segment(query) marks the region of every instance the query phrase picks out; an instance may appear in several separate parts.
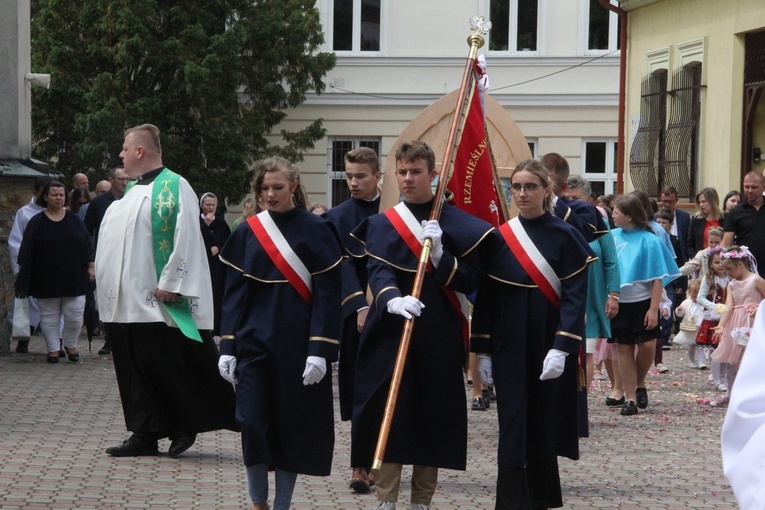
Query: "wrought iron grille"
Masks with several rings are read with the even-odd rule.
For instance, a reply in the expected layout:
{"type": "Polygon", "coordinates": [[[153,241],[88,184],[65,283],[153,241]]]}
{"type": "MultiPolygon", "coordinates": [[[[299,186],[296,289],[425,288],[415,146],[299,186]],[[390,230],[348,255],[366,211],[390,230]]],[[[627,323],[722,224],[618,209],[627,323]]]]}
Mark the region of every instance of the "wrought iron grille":
{"type": "Polygon", "coordinates": [[[658,196],[660,187],[659,183],[661,155],[664,151],[663,137],[666,114],[667,70],[661,69],[654,72],[644,78],[641,85],[640,121],[637,133],[631,148],[630,157],[630,174],[634,188],[646,191],[651,196],[658,196]]]}
{"type": "Polygon", "coordinates": [[[668,124],[666,129],[664,159],[660,161],[659,190],[666,186],[674,186],[678,191],[678,196],[682,198],[694,199],[698,169],[698,130],[701,107],[700,93],[702,64],[698,62],[691,62],[676,70],[673,76],[672,89],[668,92],[672,99],[668,124]]]}
{"type": "Polygon", "coordinates": [[[745,43],[744,94],[744,116],[743,123],[741,164],[741,178],[752,169],[752,156],[755,116],[765,84],[765,30],[746,34],[745,43]]]}

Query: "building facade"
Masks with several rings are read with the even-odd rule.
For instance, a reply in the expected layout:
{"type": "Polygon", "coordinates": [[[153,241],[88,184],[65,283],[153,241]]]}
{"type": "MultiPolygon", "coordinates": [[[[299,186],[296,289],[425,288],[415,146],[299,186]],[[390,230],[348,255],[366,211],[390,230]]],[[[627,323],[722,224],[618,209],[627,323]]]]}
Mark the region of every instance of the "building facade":
{"type": "Polygon", "coordinates": [[[628,24],[627,93],[628,145],[625,184],[628,189],[643,188],[653,196],[665,185],[675,185],[683,198],[693,201],[696,192],[705,187],[715,187],[722,198],[730,189],[741,189],[742,176],[749,170],[764,171],[765,165],[760,156],[760,148],[765,149],[765,107],[757,108],[765,81],[765,4],[760,0],[717,1],[713,0],[621,0],[620,5],[627,13],[628,24]]]}
{"type": "Polygon", "coordinates": [[[284,124],[288,129],[301,127],[315,118],[323,118],[327,134],[306,156],[301,168],[309,199],[335,205],[345,199],[343,156],[348,149],[363,145],[378,149],[383,164],[396,137],[426,107],[459,86],[468,51],[469,19],[480,14],[494,24],[481,51],[487,60],[491,96],[506,108],[523,132],[535,156],[557,151],[569,159],[573,172],[586,174],[600,193],[615,190],[619,55],[617,16],[604,9],[597,0],[576,0],[561,2],[550,0],[460,0],[408,2],[392,0],[318,0],[326,39],[324,51],[333,51],[338,57],[336,66],[326,77],[328,85],[326,93],[310,96],[304,104],[289,112],[284,124]]]}

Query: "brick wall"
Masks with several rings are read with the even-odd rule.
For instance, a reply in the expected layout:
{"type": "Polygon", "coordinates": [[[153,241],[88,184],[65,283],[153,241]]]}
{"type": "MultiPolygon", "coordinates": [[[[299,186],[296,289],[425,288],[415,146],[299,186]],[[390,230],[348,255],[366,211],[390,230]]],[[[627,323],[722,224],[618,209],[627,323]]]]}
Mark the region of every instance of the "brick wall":
{"type": "Polygon", "coordinates": [[[8,248],[8,239],[16,211],[28,203],[33,193],[34,178],[10,177],[0,175],[0,355],[8,352],[10,345],[10,323],[7,319],[8,308],[12,306],[14,294],[13,285],[15,280],[11,269],[8,248]]]}

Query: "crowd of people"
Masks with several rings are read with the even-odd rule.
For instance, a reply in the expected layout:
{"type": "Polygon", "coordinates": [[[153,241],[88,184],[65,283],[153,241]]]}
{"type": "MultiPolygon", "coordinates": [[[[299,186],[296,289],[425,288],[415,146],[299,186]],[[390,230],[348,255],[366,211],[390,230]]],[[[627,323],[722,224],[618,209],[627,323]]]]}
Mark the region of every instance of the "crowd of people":
{"type": "MultiPolygon", "coordinates": [[[[148,123],[126,130],[119,166],[91,196],[86,175],[77,174],[71,193],[58,181],[39,179],[34,199],[17,213],[10,242],[18,300],[29,298],[46,342],[47,362],[79,361],[77,341],[88,301],[97,302],[106,342],[98,354],[112,354],[129,438],[105,451],[113,457],[159,455],[159,440],[169,438],[168,455],[177,457],[193,445],[198,433],[222,429],[239,431],[252,509],[289,509],[298,474],[328,476],[335,448],[331,367],[337,365],[341,419],[351,426],[350,489],[366,493],[375,485],[378,510],[396,509],[403,465],[412,465],[410,509],[430,509],[441,469],[466,469],[469,409],[485,410],[482,389],[496,399],[499,432],[495,509],[557,508],[564,505],[556,457],[579,458],[578,440],[588,434],[586,392],[603,364],[612,390],[604,402],[628,418],[650,405],[645,378],[653,364],[663,373],[662,352],[674,343],[687,349],[690,368],[710,371],[710,381],[723,395],[708,404],[728,406],[765,288],[758,260],[765,260],[765,222],[761,217],[765,177],[753,171],[744,177],[743,195],[732,190],[720,205],[717,190],[706,187],[696,194],[693,216],[679,207],[679,191],[668,185],[654,202],[640,189],[625,195],[594,197],[588,181],[570,174],[566,159],[554,153],[520,163],[511,173],[509,190],[519,215],[495,228],[447,201],[434,219],[435,153],[422,141],[403,142],[392,156],[401,203],[380,213],[380,156],[368,147],[349,151],[344,158],[350,200],[331,208],[308,202],[297,165],[277,156],[257,162],[250,197],[232,230],[222,216],[215,193],[197,195],[186,180],[163,165],[159,129],[148,123]],[[465,369],[469,354],[478,402],[465,403],[465,369]],[[397,362],[400,339],[408,329],[406,365],[397,362]],[[275,471],[275,494],[269,498],[268,471],[275,471]],[[71,247],[63,252],[48,249],[56,244],[71,247]]],[[[16,352],[28,351],[28,337],[19,339],[16,352]]]]}

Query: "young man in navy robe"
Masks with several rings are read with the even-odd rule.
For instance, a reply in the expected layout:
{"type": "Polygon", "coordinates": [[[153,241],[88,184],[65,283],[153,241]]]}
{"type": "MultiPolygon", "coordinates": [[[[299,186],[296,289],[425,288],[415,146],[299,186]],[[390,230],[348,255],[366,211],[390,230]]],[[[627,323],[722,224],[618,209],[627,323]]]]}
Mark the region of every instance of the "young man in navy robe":
{"type": "Polygon", "coordinates": [[[541,158],[541,163],[547,168],[552,181],[554,194],[553,201],[553,214],[575,227],[584,237],[588,243],[597,239],[608,232],[608,227],[604,219],[593,205],[586,201],[569,199],[563,194],[567,187],[567,180],[570,173],[570,169],[567,160],[557,153],[548,153],[541,158]]]}
{"type": "Polygon", "coordinates": [[[395,508],[403,463],[413,465],[411,509],[428,509],[436,487],[438,468],[464,470],[466,466],[467,432],[467,410],[463,371],[466,355],[465,321],[453,291],[469,293],[476,288],[479,278],[477,249],[492,229],[490,225],[448,204],[444,206],[439,221],[428,221],[433,201],[432,183],[436,177],[435,157],[431,148],[419,140],[401,144],[396,153],[396,180],[404,202],[389,210],[364,220],[351,234],[366,246],[368,277],[373,301],[361,336],[356,364],[356,384],[353,403],[351,464],[364,467],[372,462],[405,319],[416,318],[382,466],[376,478],[378,510],[391,510],[395,508]],[[414,281],[422,240],[432,238],[431,268],[424,279],[419,299],[409,295],[414,281]]]}
{"type": "MultiPolygon", "coordinates": [[[[341,419],[346,422],[352,418],[354,380],[356,357],[361,332],[369,310],[366,297],[367,281],[366,264],[364,258],[364,245],[349,234],[365,219],[379,212],[380,194],[378,188],[381,176],[378,154],[372,149],[367,147],[360,147],[346,153],[344,158],[347,184],[352,197],[322,215],[336,226],[347,253],[347,257],[342,264],[342,322],[338,380],[341,419]]],[[[368,492],[374,483],[374,476],[368,470],[369,466],[353,467],[350,488],[357,492],[368,492]]]]}

